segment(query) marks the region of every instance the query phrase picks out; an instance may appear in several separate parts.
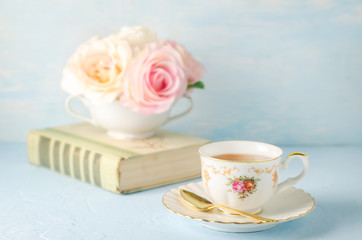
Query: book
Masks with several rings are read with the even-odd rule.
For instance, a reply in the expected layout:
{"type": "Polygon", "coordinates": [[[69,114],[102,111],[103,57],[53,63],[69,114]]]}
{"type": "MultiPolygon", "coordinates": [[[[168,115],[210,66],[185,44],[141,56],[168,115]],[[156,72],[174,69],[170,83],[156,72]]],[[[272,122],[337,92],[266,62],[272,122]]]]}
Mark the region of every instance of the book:
{"type": "Polygon", "coordinates": [[[30,163],[41,166],[71,177],[94,185],[116,193],[124,194],[138,191],[199,177],[201,176],[201,165],[198,150],[201,146],[210,142],[207,140],[161,129],[156,130],[155,135],[147,139],[125,140],[118,140],[107,135],[105,130],[94,126],[88,123],[73,124],[38,130],[33,130],[28,133],[27,142],[28,156],[30,163]]]}

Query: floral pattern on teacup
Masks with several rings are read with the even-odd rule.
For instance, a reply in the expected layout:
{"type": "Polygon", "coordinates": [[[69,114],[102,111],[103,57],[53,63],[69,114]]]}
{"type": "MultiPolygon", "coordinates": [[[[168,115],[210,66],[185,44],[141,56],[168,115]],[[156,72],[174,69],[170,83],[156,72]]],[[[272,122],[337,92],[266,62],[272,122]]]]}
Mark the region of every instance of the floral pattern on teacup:
{"type": "Polygon", "coordinates": [[[261,180],[259,178],[243,176],[239,176],[241,177],[237,177],[227,178],[228,181],[226,185],[231,188],[227,191],[232,192],[238,194],[239,198],[243,200],[243,199],[247,198],[251,194],[252,194],[257,191],[257,182],[261,180]]]}
{"type": "Polygon", "coordinates": [[[248,169],[248,172],[253,172],[260,176],[260,174],[268,174],[268,175],[272,174],[273,178],[272,180],[273,182],[273,189],[275,189],[277,184],[278,176],[278,170],[279,164],[275,165],[271,166],[273,167],[267,168],[268,167],[262,168],[255,168],[254,166],[248,169]]]}
{"type": "Polygon", "coordinates": [[[201,162],[202,168],[202,174],[205,181],[206,186],[208,186],[208,183],[211,178],[210,174],[213,175],[220,175],[224,176],[231,175],[231,172],[235,171],[239,171],[240,170],[236,167],[229,168],[225,166],[221,166],[215,167],[215,166],[211,164],[209,165],[204,163],[204,161],[201,162]]]}
{"type": "Polygon", "coordinates": [[[235,166],[233,167],[220,166],[216,167],[213,165],[209,165],[205,164],[204,168],[207,169],[209,169],[212,174],[217,175],[221,175],[225,176],[227,175],[231,175],[231,172],[235,171],[239,171],[240,170],[236,167],[235,166]]]}
{"type": "Polygon", "coordinates": [[[208,171],[206,170],[208,169],[204,169],[203,172],[203,177],[207,186],[208,186],[208,183],[211,178],[208,171]]]}
{"type": "Polygon", "coordinates": [[[276,169],[273,174],[273,180],[272,178],[273,184],[273,189],[275,189],[277,184],[278,176],[278,172],[276,169]]]}

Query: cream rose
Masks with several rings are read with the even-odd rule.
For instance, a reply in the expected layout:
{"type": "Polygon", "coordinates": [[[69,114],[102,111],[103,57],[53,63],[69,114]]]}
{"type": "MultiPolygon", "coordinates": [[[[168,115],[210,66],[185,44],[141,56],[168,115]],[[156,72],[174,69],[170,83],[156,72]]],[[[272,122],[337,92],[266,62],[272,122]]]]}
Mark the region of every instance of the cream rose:
{"type": "Polygon", "coordinates": [[[69,60],[63,72],[63,77],[61,83],[62,89],[72,95],[77,95],[81,94],[90,99],[95,99],[108,102],[111,102],[122,94],[121,88],[124,72],[128,66],[133,54],[130,46],[128,42],[113,36],[103,38],[95,37],[80,45],[80,46],[69,60]]]}

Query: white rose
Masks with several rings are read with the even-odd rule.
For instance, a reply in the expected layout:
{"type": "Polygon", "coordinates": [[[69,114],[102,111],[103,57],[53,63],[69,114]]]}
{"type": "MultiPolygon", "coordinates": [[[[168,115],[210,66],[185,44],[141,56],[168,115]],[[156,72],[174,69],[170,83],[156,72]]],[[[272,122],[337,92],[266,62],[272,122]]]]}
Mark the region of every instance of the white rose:
{"type": "Polygon", "coordinates": [[[112,36],[104,38],[95,37],[80,45],[68,62],[63,72],[63,77],[61,83],[62,89],[72,95],[76,95],[81,94],[90,99],[95,99],[110,102],[120,96],[122,92],[120,86],[123,79],[123,74],[129,63],[132,57],[132,50],[127,41],[112,36]]]}
{"type": "Polygon", "coordinates": [[[119,32],[120,33],[116,34],[117,38],[128,41],[128,42],[133,49],[133,51],[138,52],[143,48],[145,44],[152,42],[156,42],[157,40],[157,34],[154,32],[145,27],[137,26],[133,26],[135,27],[122,27],[119,32]]]}

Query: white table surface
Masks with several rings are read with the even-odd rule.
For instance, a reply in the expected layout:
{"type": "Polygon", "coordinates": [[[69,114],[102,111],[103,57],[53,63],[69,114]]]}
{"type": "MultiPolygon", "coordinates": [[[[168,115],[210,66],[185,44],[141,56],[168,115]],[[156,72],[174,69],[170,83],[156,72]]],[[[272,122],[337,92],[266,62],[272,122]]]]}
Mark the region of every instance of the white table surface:
{"type": "MultiPolygon", "coordinates": [[[[28,163],[25,144],[17,143],[1,143],[0,152],[0,239],[68,239],[178,239],[182,240],[191,239],[340,239],[360,239],[362,234],[362,155],[362,147],[282,147],[285,153],[300,151],[310,155],[310,169],[307,175],[297,186],[312,194],[317,203],[315,210],[302,218],[281,224],[274,228],[264,231],[252,233],[228,233],[215,231],[202,227],[198,221],[179,216],[166,209],[161,202],[162,195],[171,188],[200,179],[170,185],[128,195],[118,195],[28,163]]],[[[281,173],[282,179],[287,175],[296,174],[301,166],[298,162],[290,165],[290,173],[281,173]]]]}

